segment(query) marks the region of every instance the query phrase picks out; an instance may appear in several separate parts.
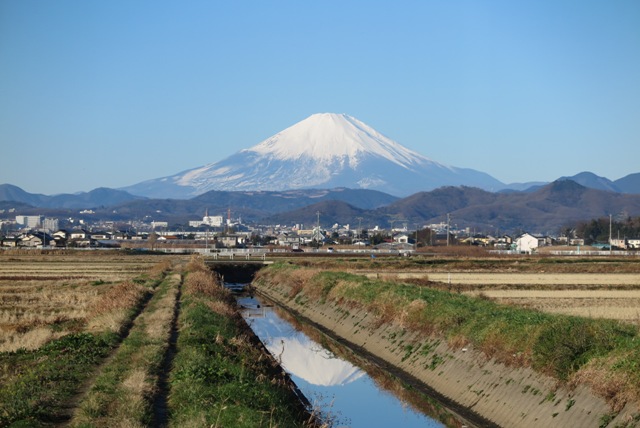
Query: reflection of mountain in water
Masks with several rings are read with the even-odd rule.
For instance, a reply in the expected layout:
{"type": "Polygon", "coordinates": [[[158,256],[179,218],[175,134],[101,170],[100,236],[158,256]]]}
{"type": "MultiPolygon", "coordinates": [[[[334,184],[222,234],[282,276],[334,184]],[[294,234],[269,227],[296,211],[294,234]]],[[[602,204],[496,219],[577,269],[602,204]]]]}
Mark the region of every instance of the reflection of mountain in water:
{"type": "Polygon", "coordinates": [[[310,339],[303,333],[299,332],[279,320],[276,315],[271,312],[266,312],[264,322],[255,323],[251,326],[265,344],[271,354],[277,358],[286,371],[314,385],[327,386],[335,386],[348,384],[365,375],[362,370],[348,362],[337,357],[317,343],[310,339]]]}
{"type": "Polygon", "coordinates": [[[304,336],[296,335],[292,337],[274,337],[266,345],[270,352],[279,359],[285,370],[298,377],[314,385],[329,386],[345,385],[363,376],[364,372],[350,363],[339,358],[315,342],[304,336]]]}

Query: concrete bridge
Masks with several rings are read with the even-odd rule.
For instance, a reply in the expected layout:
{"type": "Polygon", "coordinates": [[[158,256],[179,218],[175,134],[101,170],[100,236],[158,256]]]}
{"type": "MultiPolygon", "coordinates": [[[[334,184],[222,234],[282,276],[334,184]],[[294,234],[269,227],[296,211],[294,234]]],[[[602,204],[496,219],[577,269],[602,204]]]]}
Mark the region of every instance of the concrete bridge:
{"type": "Polygon", "coordinates": [[[224,282],[233,283],[242,283],[246,284],[252,282],[256,272],[263,268],[266,265],[273,263],[272,261],[268,261],[232,260],[226,259],[228,260],[206,260],[205,263],[209,268],[220,275],[224,282]]]}

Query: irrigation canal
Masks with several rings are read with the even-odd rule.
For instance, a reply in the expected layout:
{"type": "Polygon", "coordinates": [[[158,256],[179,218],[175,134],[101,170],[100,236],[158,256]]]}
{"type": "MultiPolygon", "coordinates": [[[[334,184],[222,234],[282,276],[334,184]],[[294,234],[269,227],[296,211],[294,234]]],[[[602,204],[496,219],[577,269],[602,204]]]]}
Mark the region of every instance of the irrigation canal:
{"type": "MultiPolygon", "coordinates": [[[[466,422],[459,419],[429,397],[406,388],[396,379],[349,351],[315,329],[298,321],[281,309],[273,306],[259,297],[240,294],[237,299],[245,319],[270,352],[288,373],[311,404],[312,408],[334,427],[386,427],[391,426],[416,427],[469,426],[466,422]]],[[[241,284],[227,284],[228,287],[237,291],[242,288],[241,284]]]]}

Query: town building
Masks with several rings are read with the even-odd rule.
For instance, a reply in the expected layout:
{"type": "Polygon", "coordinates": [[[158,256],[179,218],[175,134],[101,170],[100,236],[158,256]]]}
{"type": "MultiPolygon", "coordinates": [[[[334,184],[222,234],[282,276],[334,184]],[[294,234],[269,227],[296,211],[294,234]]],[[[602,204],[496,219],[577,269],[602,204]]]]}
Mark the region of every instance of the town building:
{"type": "Polygon", "coordinates": [[[516,239],[516,251],[522,253],[528,253],[530,254],[536,251],[540,247],[544,246],[548,244],[547,238],[535,236],[528,233],[525,233],[516,239]]]}
{"type": "Polygon", "coordinates": [[[19,215],[15,217],[15,219],[16,223],[20,225],[24,226],[28,228],[36,228],[41,227],[42,223],[42,216],[29,216],[19,215]]]}

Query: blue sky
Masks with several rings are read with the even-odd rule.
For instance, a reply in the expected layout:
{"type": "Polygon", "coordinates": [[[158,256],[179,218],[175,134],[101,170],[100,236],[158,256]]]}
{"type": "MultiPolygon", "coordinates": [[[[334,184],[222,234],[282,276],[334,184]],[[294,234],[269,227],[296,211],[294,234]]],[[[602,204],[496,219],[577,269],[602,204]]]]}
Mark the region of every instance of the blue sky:
{"type": "Polygon", "coordinates": [[[640,2],[636,0],[590,1],[348,1],[135,1],[3,0],[0,7],[0,183],[13,183],[30,192],[50,194],[86,191],[102,186],[117,188],[214,162],[255,144],[316,112],[348,113],[405,146],[441,163],[484,171],[504,182],[546,181],[588,170],[613,180],[640,171],[640,2]]]}

